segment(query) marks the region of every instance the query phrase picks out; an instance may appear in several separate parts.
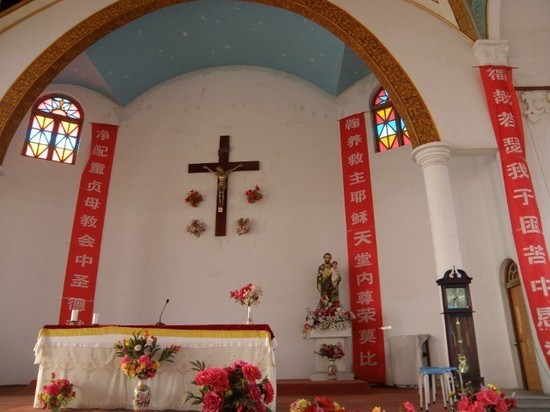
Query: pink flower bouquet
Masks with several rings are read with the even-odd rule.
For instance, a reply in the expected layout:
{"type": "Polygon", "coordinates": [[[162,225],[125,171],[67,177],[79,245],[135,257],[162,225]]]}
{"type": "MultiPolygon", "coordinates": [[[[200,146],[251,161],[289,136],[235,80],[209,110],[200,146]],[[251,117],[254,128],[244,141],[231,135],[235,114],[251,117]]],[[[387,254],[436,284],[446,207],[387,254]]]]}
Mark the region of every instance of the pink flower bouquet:
{"type": "Polygon", "coordinates": [[[181,350],[180,346],[174,345],[161,349],[157,342],[157,337],[149,335],[147,331],[139,331],[133,333],[132,337],[124,339],[114,344],[114,348],[116,352],[116,356],[121,357],[121,368],[124,374],[131,378],[137,377],[139,379],[151,378],[155,376],[163,361],[172,362],[175,354],[181,350]],[[156,354],[160,355],[155,359],[156,354]]]}
{"type": "Polygon", "coordinates": [[[238,290],[230,291],[230,298],[234,299],[235,302],[240,304],[244,306],[251,306],[259,304],[259,298],[263,293],[262,288],[254,284],[250,283],[238,290]]]}

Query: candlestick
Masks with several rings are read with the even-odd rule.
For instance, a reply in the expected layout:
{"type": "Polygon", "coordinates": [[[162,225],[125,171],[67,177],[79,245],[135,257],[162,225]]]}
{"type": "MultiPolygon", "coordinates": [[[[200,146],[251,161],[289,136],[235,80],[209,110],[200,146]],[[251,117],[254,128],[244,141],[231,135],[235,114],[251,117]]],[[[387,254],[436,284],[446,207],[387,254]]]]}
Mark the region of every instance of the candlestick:
{"type": "Polygon", "coordinates": [[[97,313],[93,313],[92,324],[95,325],[99,324],[99,314],[97,313]]]}
{"type": "Polygon", "coordinates": [[[75,322],[78,321],[78,317],[79,311],[77,309],[73,309],[71,312],[71,316],[70,320],[71,322],[75,322]]]}

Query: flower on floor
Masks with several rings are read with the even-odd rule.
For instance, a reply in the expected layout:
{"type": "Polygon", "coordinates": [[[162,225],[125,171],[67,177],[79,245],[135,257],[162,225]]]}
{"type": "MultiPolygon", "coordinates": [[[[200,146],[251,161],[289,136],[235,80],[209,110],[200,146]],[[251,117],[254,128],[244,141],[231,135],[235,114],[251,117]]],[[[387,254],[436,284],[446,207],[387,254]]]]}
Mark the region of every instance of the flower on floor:
{"type": "Polygon", "coordinates": [[[495,385],[489,384],[487,386],[483,386],[476,393],[471,385],[467,385],[455,395],[452,404],[452,410],[456,412],[504,412],[512,410],[516,407],[516,402],[513,396],[507,398],[505,394],[495,385]]]}
{"type": "Polygon", "coordinates": [[[185,202],[189,203],[192,207],[196,207],[204,200],[203,195],[199,192],[193,189],[187,193],[186,199],[185,197],[185,202]]]}
{"type": "Polygon", "coordinates": [[[131,378],[136,377],[140,379],[151,378],[155,376],[159,369],[162,362],[173,362],[174,355],[181,350],[181,346],[173,345],[161,349],[157,342],[157,336],[149,335],[147,331],[138,331],[133,333],[132,337],[129,337],[115,343],[114,346],[116,356],[121,357],[121,369],[125,375],[131,378]],[[160,355],[155,359],[157,352],[160,355]]]}
{"type": "Polygon", "coordinates": [[[404,403],[403,401],[403,406],[406,412],[416,412],[414,405],[407,401],[405,401],[404,403]]]}
{"type": "Polygon", "coordinates": [[[337,360],[343,358],[345,354],[343,350],[341,342],[336,343],[338,344],[321,344],[318,351],[314,351],[314,353],[322,357],[328,358],[330,360],[337,360]]]}
{"type": "Polygon", "coordinates": [[[38,399],[42,405],[42,409],[50,409],[56,411],[61,408],[67,406],[70,401],[76,397],[76,393],[73,389],[73,385],[68,379],[55,379],[56,375],[53,371],[51,375],[51,380],[49,384],[43,386],[42,390],[38,393],[38,399]]]}
{"type": "Polygon", "coordinates": [[[230,291],[230,298],[234,299],[235,302],[240,304],[244,306],[254,306],[259,304],[259,299],[263,292],[260,286],[250,283],[239,289],[230,291]]]}
{"type": "Polygon", "coordinates": [[[297,399],[291,403],[290,408],[290,412],[331,412],[340,411],[344,412],[347,410],[338,403],[331,399],[324,397],[318,396],[311,400],[305,399],[303,398],[297,399]]]}
{"type": "Polygon", "coordinates": [[[197,219],[193,219],[190,225],[188,226],[187,227],[187,231],[192,234],[193,234],[198,237],[206,230],[206,224],[203,222],[197,219]]]}
{"type": "MultiPolygon", "coordinates": [[[[407,401],[406,401],[402,403],[403,408],[400,408],[399,412],[416,412],[414,405],[407,401]]],[[[387,412],[379,406],[375,406],[377,407],[373,407],[372,412],[387,412]]]]}
{"type": "Polygon", "coordinates": [[[237,411],[248,412],[270,412],[268,405],[274,401],[274,388],[267,377],[262,379],[259,368],[242,360],[236,360],[231,366],[222,368],[214,367],[206,368],[204,362],[200,361],[191,362],[192,370],[197,371],[196,378],[191,382],[199,387],[199,395],[188,391],[184,403],[193,400],[192,405],[203,404],[202,411],[207,412],[237,411]]]}
{"type": "Polygon", "coordinates": [[[247,198],[248,203],[252,204],[262,199],[263,197],[260,186],[256,185],[255,186],[255,187],[251,189],[246,190],[244,194],[247,198]]]}

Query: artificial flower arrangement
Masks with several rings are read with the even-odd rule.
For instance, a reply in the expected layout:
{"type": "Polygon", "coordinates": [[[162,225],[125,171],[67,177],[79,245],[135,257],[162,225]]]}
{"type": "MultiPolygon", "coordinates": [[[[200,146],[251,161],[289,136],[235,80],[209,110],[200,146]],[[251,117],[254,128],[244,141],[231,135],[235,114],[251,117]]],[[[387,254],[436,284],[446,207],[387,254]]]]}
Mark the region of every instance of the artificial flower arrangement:
{"type": "Polygon", "coordinates": [[[344,412],[346,411],[345,407],[341,406],[340,404],[329,398],[318,396],[311,400],[305,399],[303,398],[297,399],[291,403],[290,408],[290,412],[332,412],[339,411],[344,412]]]}
{"type": "Polygon", "coordinates": [[[204,200],[203,195],[199,192],[193,189],[187,193],[186,199],[185,197],[185,202],[189,203],[192,207],[196,207],[204,200]]]}
{"type": "MultiPolygon", "coordinates": [[[[416,412],[416,410],[413,404],[407,401],[406,401],[402,403],[403,408],[400,408],[400,412],[416,412]]],[[[386,412],[385,410],[378,406],[374,407],[373,406],[372,412],[386,412]]]]}
{"type": "Polygon", "coordinates": [[[244,306],[254,306],[259,304],[259,298],[262,296],[263,292],[260,286],[250,283],[239,289],[230,291],[230,298],[234,299],[235,302],[240,304],[244,306]]]}
{"type": "Polygon", "coordinates": [[[337,360],[343,358],[345,355],[340,341],[336,344],[321,344],[318,351],[314,351],[314,353],[322,357],[328,358],[330,360],[337,360]]]}
{"type": "Polygon", "coordinates": [[[246,190],[244,194],[247,198],[248,203],[252,204],[262,199],[263,197],[260,186],[256,185],[255,186],[255,187],[251,189],[246,190]]]}
{"type": "Polygon", "coordinates": [[[153,378],[157,374],[162,362],[173,362],[174,355],[181,350],[181,346],[173,345],[161,349],[157,342],[157,337],[150,335],[146,330],[135,332],[129,337],[115,343],[114,348],[116,352],[116,356],[121,357],[121,369],[125,375],[131,378],[137,377],[139,379],[153,378]],[[155,359],[158,352],[159,356],[155,359]]]}
{"type": "Polygon", "coordinates": [[[242,360],[238,360],[228,367],[216,367],[206,368],[204,362],[199,361],[191,362],[192,369],[198,373],[192,383],[199,386],[199,395],[188,391],[184,403],[193,400],[192,405],[203,404],[202,411],[207,412],[251,411],[261,412],[270,411],[269,405],[274,401],[274,388],[267,377],[262,379],[261,373],[258,367],[242,360]]]}
{"type": "Polygon", "coordinates": [[[236,231],[238,235],[243,235],[249,232],[250,230],[250,222],[248,218],[240,218],[237,222],[237,227],[236,231]]]}
{"type": "Polygon", "coordinates": [[[193,219],[191,223],[187,228],[187,232],[193,234],[198,237],[206,230],[206,224],[203,222],[197,219],[193,219]]]}
{"type": "Polygon", "coordinates": [[[49,384],[43,386],[42,390],[38,394],[38,399],[42,405],[42,409],[51,409],[52,411],[56,411],[67,406],[70,401],[76,397],[76,393],[73,389],[73,385],[68,379],[56,379],[56,375],[53,371],[51,375],[51,380],[49,384]]]}
{"type": "Polygon", "coordinates": [[[330,302],[325,297],[319,301],[318,307],[314,310],[307,308],[306,316],[306,320],[302,327],[302,333],[305,338],[309,337],[310,333],[316,329],[325,330],[341,330],[351,327],[351,322],[355,317],[354,313],[350,311],[344,310],[339,301],[330,302]]]}
{"type": "Polygon", "coordinates": [[[453,396],[452,410],[456,412],[504,412],[512,410],[516,407],[516,402],[513,396],[508,398],[506,396],[499,388],[489,383],[487,386],[483,386],[475,393],[471,385],[467,385],[462,391],[453,396]]]}

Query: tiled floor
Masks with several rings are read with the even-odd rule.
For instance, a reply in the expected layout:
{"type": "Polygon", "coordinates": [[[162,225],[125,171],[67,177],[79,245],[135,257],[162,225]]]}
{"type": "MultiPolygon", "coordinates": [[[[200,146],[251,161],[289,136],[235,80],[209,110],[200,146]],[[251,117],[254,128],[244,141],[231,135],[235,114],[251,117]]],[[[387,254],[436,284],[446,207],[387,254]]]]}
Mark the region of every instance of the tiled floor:
{"type": "MultiPolygon", "coordinates": [[[[277,411],[289,411],[290,404],[296,399],[304,397],[310,399],[314,397],[311,390],[316,391],[315,395],[328,397],[344,406],[348,412],[371,412],[374,407],[379,406],[387,412],[394,412],[405,411],[401,404],[405,401],[409,401],[418,409],[418,391],[413,388],[399,388],[370,386],[366,391],[362,388],[361,393],[349,393],[354,391],[347,386],[330,385],[318,386],[314,390],[307,381],[285,381],[277,385],[280,392],[277,397],[276,407],[277,411]]],[[[26,386],[6,386],[0,387],[0,410],[14,412],[37,412],[33,409],[34,385],[32,383],[26,386]]],[[[430,412],[441,412],[445,411],[440,401],[429,408],[430,412]]],[[[99,409],[94,412],[101,412],[99,409]]]]}

